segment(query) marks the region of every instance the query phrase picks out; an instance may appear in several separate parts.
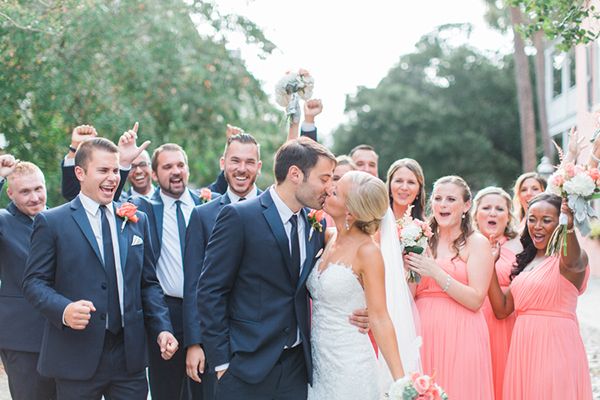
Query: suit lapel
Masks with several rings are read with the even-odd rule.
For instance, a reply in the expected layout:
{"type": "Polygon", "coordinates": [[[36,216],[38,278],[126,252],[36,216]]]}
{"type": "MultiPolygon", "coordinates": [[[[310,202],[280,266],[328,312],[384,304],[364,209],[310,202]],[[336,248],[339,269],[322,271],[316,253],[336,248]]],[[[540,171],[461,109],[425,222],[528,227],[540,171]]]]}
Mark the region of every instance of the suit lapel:
{"type": "Polygon", "coordinates": [[[289,246],[289,240],[284,228],[282,221],[276,206],[269,193],[267,193],[261,197],[261,203],[266,209],[262,212],[275,238],[279,248],[285,261],[290,278],[293,278],[293,275],[291,263],[291,258],[289,246]]]}
{"type": "Polygon", "coordinates": [[[314,264],[315,249],[318,238],[314,231],[311,238],[310,232],[312,228],[306,216],[306,210],[303,209],[301,213],[302,214],[305,226],[305,250],[306,256],[300,277],[298,281],[298,288],[302,287],[303,284],[311,270],[314,264]]]}
{"type": "Polygon", "coordinates": [[[162,243],[163,219],[164,204],[160,195],[160,188],[157,188],[152,198],[152,205],[155,222],[156,230],[157,230],[156,234],[158,246],[162,243]]]}
{"type": "Polygon", "coordinates": [[[104,265],[103,262],[96,238],[94,234],[85,210],[78,196],[75,199],[71,201],[71,208],[73,212],[72,216],[79,227],[92,248],[101,264],[104,265]]]}

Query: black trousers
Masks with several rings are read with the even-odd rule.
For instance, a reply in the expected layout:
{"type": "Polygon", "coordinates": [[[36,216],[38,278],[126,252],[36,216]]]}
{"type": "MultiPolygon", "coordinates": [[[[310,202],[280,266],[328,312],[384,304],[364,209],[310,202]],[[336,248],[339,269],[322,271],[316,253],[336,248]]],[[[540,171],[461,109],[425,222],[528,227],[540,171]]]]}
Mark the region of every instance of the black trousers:
{"type": "Polygon", "coordinates": [[[306,400],[307,396],[307,386],[308,382],[305,362],[302,347],[301,345],[288,350],[284,350],[280,358],[274,367],[263,381],[256,384],[251,384],[243,381],[227,371],[216,383],[215,400],[306,400]]]}
{"type": "Polygon", "coordinates": [[[148,349],[149,361],[148,376],[151,396],[153,400],[209,400],[204,397],[202,385],[195,382],[188,378],[186,374],[186,350],[183,346],[183,314],[182,299],[169,296],[165,296],[165,300],[169,309],[170,319],[174,330],[174,334],[178,342],[180,347],[173,357],[169,360],[164,360],[161,356],[160,351],[155,338],[148,338],[148,349]]]}
{"type": "Polygon", "coordinates": [[[126,367],[123,333],[115,335],[107,331],[105,338],[101,359],[97,370],[92,378],[88,380],[72,380],[60,379],[56,380],[58,400],[100,400],[103,396],[108,400],[146,400],[148,391],[145,369],[132,373],[127,372],[126,367]]]}
{"type": "Polygon", "coordinates": [[[37,366],[39,353],[2,349],[0,355],[4,368],[7,373],[10,393],[13,400],[50,400],[56,399],[56,388],[54,379],[41,376],[37,371],[37,366]]]}

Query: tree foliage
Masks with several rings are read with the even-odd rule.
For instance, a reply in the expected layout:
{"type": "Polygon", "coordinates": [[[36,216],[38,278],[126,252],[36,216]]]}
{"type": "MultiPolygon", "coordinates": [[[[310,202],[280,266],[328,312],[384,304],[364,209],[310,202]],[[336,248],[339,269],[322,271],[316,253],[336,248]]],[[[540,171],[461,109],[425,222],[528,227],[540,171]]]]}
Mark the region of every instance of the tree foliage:
{"type": "Polygon", "coordinates": [[[557,47],[562,50],[566,51],[578,44],[586,44],[596,39],[599,33],[590,28],[584,28],[583,24],[586,19],[596,20],[600,19],[600,14],[596,11],[594,6],[589,4],[590,0],[507,0],[511,6],[522,8],[529,20],[521,26],[521,31],[526,37],[531,37],[538,31],[543,31],[550,40],[558,39],[557,47]]]}
{"type": "Polygon", "coordinates": [[[507,187],[520,172],[519,128],[513,69],[511,58],[492,59],[466,44],[452,46],[452,41],[461,36],[468,36],[470,25],[451,25],[441,27],[422,38],[416,45],[416,52],[401,57],[398,63],[374,89],[360,88],[355,96],[347,98],[346,111],[351,117],[350,122],[340,127],[334,134],[336,153],[344,153],[360,143],[372,144],[379,153],[380,174],[395,160],[404,157],[415,158],[423,166],[428,184],[443,175],[453,174],[462,175],[475,189],[492,184],[507,187]]]}
{"type": "MultiPolygon", "coordinates": [[[[273,109],[259,83],[248,71],[239,56],[226,48],[226,31],[239,31],[267,55],[274,47],[251,21],[239,16],[220,14],[213,3],[202,1],[122,0],[64,0],[48,2],[4,1],[0,16],[0,132],[5,134],[10,143],[7,151],[21,159],[34,161],[45,171],[48,183],[50,204],[59,204],[59,163],[66,150],[72,128],[83,123],[95,125],[100,135],[115,140],[136,121],[140,122],[140,136],[156,145],[172,141],[183,146],[188,151],[192,183],[208,184],[218,174],[218,159],[223,148],[225,123],[236,124],[255,134],[267,155],[284,140],[273,109]],[[208,33],[200,36],[198,26],[208,33]]],[[[265,160],[265,171],[269,171],[269,160],[265,160]]]]}

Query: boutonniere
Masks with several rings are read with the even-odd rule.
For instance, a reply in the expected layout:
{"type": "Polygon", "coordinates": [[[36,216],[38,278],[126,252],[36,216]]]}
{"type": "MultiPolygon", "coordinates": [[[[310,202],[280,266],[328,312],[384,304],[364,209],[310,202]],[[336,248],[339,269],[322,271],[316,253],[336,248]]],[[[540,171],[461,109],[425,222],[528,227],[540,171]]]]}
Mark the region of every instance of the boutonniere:
{"type": "Polygon", "coordinates": [[[200,197],[201,200],[203,204],[208,202],[211,200],[212,196],[212,191],[208,188],[202,188],[199,193],[200,197]]]}
{"type": "Polygon", "coordinates": [[[133,223],[137,223],[139,218],[136,214],[137,210],[137,206],[131,203],[127,202],[122,205],[116,210],[116,214],[124,220],[121,226],[121,232],[123,231],[127,222],[130,221],[133,223]]]}
{"type": "Polygon", "coordinates": [[[311,226],[311,229],[309,235],[309,241],[311,240],[313,232],[316,230],[320,233],[323,231],[323,226],[321,222],[323,220],[324,216],[324,211],[322,210],[318,210],[312,209],[308,214],[307,218],[311,226]]]}

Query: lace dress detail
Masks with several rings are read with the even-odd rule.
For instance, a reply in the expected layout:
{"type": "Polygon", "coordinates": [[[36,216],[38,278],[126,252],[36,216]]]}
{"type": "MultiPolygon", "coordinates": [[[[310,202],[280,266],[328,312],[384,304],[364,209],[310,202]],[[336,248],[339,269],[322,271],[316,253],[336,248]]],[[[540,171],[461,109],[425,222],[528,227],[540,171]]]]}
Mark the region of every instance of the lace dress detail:
{"type": "Polygon", "coordinates": [[[366,308],[366,301],[364,291],[351,267],[337,263],[330,263],[324,270],[320,271],[321,260],[319,260],[308,277],[307,286],[312,298],[312,314],[311,337],[313,369],[313,385],[308,387],[308,400],[346,400],[350,399],[365,400],[378,400],[380,396],[378,384],[378,370],[376,357],[368,335],[360,333],[357,328],[349,323],[348,318],[354,310],[366,308]]]}

